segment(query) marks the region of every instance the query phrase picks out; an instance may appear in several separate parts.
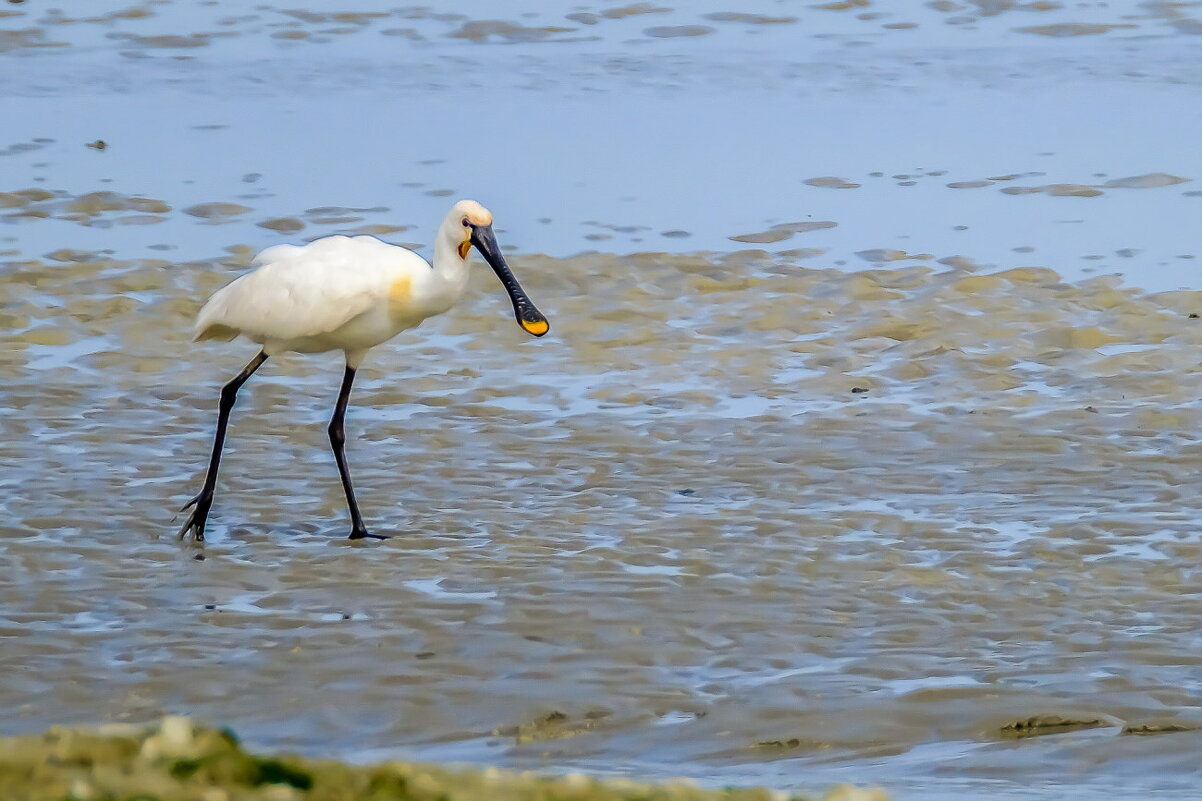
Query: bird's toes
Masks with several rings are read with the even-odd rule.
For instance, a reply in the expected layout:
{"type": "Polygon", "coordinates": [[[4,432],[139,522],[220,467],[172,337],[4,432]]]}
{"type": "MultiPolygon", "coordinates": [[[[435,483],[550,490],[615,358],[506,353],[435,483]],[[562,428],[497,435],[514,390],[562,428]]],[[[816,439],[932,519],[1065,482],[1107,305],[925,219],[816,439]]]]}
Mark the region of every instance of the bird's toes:
{"type": "Polygon", "coordinates": [[[191,507],[197,504],[204,493],[200,493],[189,500],[178,510],[173,520],[181,513],[191,507]]]}
{"type": "Polygon", "coordinates": [[[193,536],[193,540],[198,542],[204,540],[204,530],[207,519],[207,515],[203,516],[198,515],[197,510],[193,510],[178,531],[178,539],[183,540],[190,531],[193,536]]]}
{"type": "Polygon", "coordinates": [[[381,540],[391,539],[390,535],[377,534],[365,531],[353,531],[347,539],[354,540],[368,539],[381,540]]]}

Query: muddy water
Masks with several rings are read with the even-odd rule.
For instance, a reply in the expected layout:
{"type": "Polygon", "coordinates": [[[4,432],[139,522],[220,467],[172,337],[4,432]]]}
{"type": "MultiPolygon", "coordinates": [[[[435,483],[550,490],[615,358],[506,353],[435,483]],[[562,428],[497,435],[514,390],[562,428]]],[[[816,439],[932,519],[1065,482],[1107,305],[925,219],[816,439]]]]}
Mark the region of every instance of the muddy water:
{"type": "Polygon", "coordinates": [[[0,159],[0,420],[0,659],[6,731],[38,731],[53,723],[152,719],[174,711],[233,726],[258,746],[356,758],[397,756],[809,788],[846,780],[883,782],[900,798],[1095,798],[1118,789],[1175,798],[1198,783],[1199,464],[1201,300],[1192,268],[1197,135],[1194,17],[1163,4],[1079,8],[1034,3],[765,5],[756,11],[536,6],[507,20],[468,6],[459,16],[365,4],[353,15],[171,3],[47,10],[29,3],[8,7],[0,40],[7,141],[0,159]],[[202,550],[175,542],[170,513],[195,491],[212,432],[216,389],[254,353],[252,347],[187,343],[196,306],[265,244],[355,230],[422,245],[453,196],[474,195],[494,207],[516,271],[553,323],[553,336],[532,341],[514,326],[493,278],[483,270],[462,306],[375,353],[353,398],[350,459],[369,525],[396,538],[354,547],[324,432],[340,367],[336,356],[273,359],[250,384],[237,410],[209,540],[202,550]]]}
{"type": "Polygon", "coordinates": [[[254,741],[308,751],[664,773],[808,786],[850,777],[937,789],[943,776],[1004,782],[1156,785],[1193,782],[1198,734],[1120,735],[1123,726],[1202,723],[1198,708],[1198,407],[1199,293],[1140,294],[1101,280],[1071,286],[1039,270],[985,275],[918,268],[851,273],[803,268],[791,257],[749,253],[722,259],[670,256],[514,257],[530,290],[556,322],[555,339],[525,340],[485,273],[467,307],[379,353],[355,396],[351,458],[370,523],[396,538],[363,548],[339,540],[349,530],[323,431],[337,376],[336,359],[294,357],[266,367],[238,409],[210,541],[202,551],[175,542],[169,514],[194,489],[211,433],[214,389],[252,351],[184,344],[195,298],[219,284],[229,266],[110,261],[14,268],[3,288],[11,335],[5,355],[3,683],[0,699],[12,729],[38,730],[53,722],[145,718],[173,710],[235,723],[254,741]],[[1083,725],[1020,738],[1003,727],[1052,714],[1083,725]]]}

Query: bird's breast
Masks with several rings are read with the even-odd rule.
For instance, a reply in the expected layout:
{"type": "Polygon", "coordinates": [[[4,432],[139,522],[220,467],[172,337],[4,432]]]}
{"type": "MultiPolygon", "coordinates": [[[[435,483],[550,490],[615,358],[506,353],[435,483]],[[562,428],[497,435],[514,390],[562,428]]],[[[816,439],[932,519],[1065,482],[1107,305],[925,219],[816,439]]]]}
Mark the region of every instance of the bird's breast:
{"type": "Polygon", "coordinates": [[[414,274],[405,274],[395,277],[389,285],[388,302],[389,312],[395,319],[408,321],[410,325],[432,316],[442,314],[452,307],[463,290],[455,284],[444,280],[433,272],[414,274]]]}
{"type": "Polygon", "coordinates": [[[409,309],[413,304],[413,277],[406,274],[396,278],[389,284],[388,299],[390,308],[401,310],[409,309]]]}
{"type": "Polygon", "coordinates": [[[440,293],[436,291],[438,287],[420,277],[409,274],[403,274],[392,279],[389,285],[387,302],[388,314],[398,330],[411,327],[431,316],[442,313],[449,306],[440,302],[440,293]]]}

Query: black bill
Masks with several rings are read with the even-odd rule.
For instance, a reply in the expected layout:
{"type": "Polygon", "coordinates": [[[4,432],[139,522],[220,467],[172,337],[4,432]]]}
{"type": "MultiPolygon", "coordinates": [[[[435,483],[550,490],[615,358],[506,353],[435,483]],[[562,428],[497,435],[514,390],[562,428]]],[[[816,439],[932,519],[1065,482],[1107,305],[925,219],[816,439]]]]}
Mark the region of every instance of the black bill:
{"type": "Polygon", "coordinates": [[[523,329],[534,336],[544,336],[549,330],[549,324],[546,318],[536,307],[522,288],[503,257],[490,224],[472,227],[471,242],[479,251],[495,272],[508,293],[513,305],[516,320],[523,329]]]}

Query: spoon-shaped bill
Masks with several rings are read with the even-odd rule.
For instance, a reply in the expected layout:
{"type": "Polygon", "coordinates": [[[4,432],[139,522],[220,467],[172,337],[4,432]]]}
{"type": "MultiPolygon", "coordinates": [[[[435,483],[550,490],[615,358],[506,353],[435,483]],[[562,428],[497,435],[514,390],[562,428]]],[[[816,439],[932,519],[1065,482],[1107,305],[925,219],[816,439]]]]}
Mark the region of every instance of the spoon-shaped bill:
{"type": "Polygon", "coordinates": [[[541,337],[549,331],[549,324],[546,318],[536,307],[519,283],[504,259],[495,238],[491,225],[479,225],[472,228],[471,242],[479,251],[492,268],[504,286],[512,302],[516,319],[519,325],[530,334],[541,337]]]}

